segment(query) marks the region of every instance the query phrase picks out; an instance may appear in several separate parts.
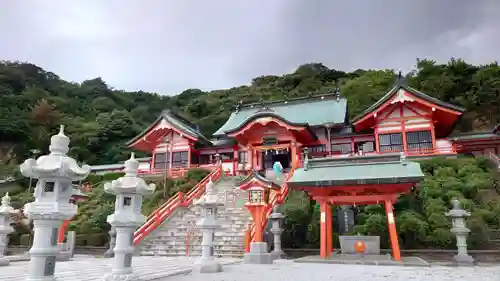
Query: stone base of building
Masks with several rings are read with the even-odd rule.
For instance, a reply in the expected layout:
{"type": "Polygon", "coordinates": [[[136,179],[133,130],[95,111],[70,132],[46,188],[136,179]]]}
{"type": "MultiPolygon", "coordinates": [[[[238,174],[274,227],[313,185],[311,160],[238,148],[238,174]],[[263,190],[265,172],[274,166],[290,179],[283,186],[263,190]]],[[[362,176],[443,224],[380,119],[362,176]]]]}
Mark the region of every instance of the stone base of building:
{"type": "Polygon", "coordinates": [[[216,260],[212,258],[201,258],[196,261],[194,266],[193,268],[193,272],[198,273],[215,273],[222,272],[223,270],[221,264],[216,260]]]}
{"type": "Polygon", "coordinates": [[[263,242],[252,242],[250,245],[250,252],[244,254],[244,263],[247,264],[272,264],[272,259],[271,254],[267,252],[267,243],[263,242]]]}
{"type": "Polygon", "coordinates": [[[10,264],[10,262],[7,258],[3,257],[0,257],[0,266],[6,266],[10,264]]]}
{"type": "Polygon", "coordinates": [[[127,274],[118,274],[112,273],[103,277],[102,281],[137,281],[141,279],[137,278],[139,277],[133,273],[127,274]]]}
{"type": "Polygon", "coordinates": [[[473,257],[469,255],[455,255],[453,258],[454,261],[457,265],[462,266],[470,266],[475,265],[475,261],[473,257]]]}

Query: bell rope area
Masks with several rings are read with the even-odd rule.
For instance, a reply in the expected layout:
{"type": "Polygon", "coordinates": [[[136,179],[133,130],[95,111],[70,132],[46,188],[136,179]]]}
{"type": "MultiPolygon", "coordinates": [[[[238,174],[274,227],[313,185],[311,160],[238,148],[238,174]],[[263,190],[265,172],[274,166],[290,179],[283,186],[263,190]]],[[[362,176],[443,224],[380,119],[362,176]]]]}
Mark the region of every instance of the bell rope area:
{"type": "Polygon", "coordinates": [[[239,103],[223,125],[210,137],[203,135],[200,128],[172,109],[164,110],[150,126],[126,143],[126,148],[134,151],[124,163],[105,165],[87,165],[71,156],[70,138],[66,134],[74,129],[61,126],[59,132],[51,137],[49,147],[41,147],[40,156],[27,159],[19,167],[22,183],[29,185],[25,202],[6,191],[0,204],[0,280],[53,281],[125,280],[129,281],[170,280],[373,280],[493,280],[500,272],[497,260],[500,256],[493,236],[490,244],[477,245],[477,239],[494,232],[479,228],[480,222],[498,224],[497,213],[480,209],[472,197],[496,210],[498,195],[493,187],[500,183],[498,176],[500,140],[499,127],[486,133],[449,136],[465,109],[439,100],[408,86],[399,77],[393,87],[377,102],[353,119],[348,118],[348,101],[339,92],[249,104],[239,103]],[[25,231],[26,252],[13,253],[14,245],[8,241],[20,229],[25,231]],[[104,232],[106,242],[94,247],[91,239],[83,240],[82,234],[93,237],[104,232]],[[416,249],[410,247],[427,243],[444,245],[437,249],[416,249]],[[95,210],[88,210],[91,202],[99,204],[95,210]],[[148,158],[136,157],[136,153],[151,154],[148,158]],[[421,213],[410,211],[420,207],[421,213]]]}

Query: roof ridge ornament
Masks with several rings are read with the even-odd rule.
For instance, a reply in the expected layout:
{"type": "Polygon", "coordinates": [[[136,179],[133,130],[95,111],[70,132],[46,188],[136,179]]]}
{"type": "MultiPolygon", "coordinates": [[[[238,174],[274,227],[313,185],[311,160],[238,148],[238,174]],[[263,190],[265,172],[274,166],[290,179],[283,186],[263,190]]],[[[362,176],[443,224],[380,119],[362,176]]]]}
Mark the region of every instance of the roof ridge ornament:
{"type": "Polygon", "coordinates": [[[407,161],[407,159],[403,151],[402,153],[401,151],[400,156],[400,160],[402,165],[405,166],[408,164],[407,161]]]}
{"type": "Polygon", "coordinates": [[[401,70],[399,68],[397,77],[394,85],[402,87],[407,86],[407,80],[405,76],[403,75],[401,70]]]}
{"type": "Polygon", "coordinates": [[[337,103],[338,102],[340,101],[340,89],[337,83],[335,84],[337,84],[335,89],[334,91],[337,103]]]}

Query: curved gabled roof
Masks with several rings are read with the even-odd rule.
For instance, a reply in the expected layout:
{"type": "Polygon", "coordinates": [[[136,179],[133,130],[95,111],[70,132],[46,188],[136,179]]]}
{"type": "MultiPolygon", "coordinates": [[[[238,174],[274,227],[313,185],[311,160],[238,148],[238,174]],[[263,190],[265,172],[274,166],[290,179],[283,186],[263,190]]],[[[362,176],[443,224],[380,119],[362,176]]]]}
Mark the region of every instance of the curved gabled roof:
{"type": "Polygon", "coordinates": [[[281,101],[259,104],[254,104],[242,107],[241,109],[234,111],[224,125],[213,134],[219,136],[235,131],[256,118],[270,116],[278,119],[288,124],[303,126],[317,126],[327,124],[340,124],[345,123],[347,116],[347,100],[343,98],[338,98],[334,95],[328,95],[318,96],[285,101],[281,101]]]}
{"type": "Polygon", "coordinates": [[[432,97],[413,88],[409,86],[403,84],[397,83],[391,90],[374,104],[364,111],[364,112],[353,118],[352,122],[355,123],[360,120],[367,115],[372,113],[378,109],[381,106],[390,100],[393,96],[397,94],[400,89],[403,89],[416,97],[435,105],[461,113],[467,111],[464,108],[448,103],[442,101],[436,98],[432,97]]]}
{"type": "Polygon", "coordinates": [[[195,125],[171,110],[164,110],[152,124],[131,140],[124,145],[129,146],[133,144],[145,135],[158,124],[162,120],[166,121],[176,129],[195,139],[205,143],[210,144],[210,141],[203,135],[201,133],[195,125]]]}

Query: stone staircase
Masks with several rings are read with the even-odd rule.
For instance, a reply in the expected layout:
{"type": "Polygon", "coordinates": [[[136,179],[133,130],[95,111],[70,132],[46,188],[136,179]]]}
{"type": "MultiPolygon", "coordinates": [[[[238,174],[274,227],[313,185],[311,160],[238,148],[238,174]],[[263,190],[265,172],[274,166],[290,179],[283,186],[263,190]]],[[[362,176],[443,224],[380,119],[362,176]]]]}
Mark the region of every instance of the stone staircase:
{"type": "MultiPolygon", "coordinates": [[[[193,204],[193,205],[187,208],[180,208],[167,218],[162,225],[155,230],[138,245],[137,250],[140,255],[169,256],[195,256],[201,254],[201,231],[196,227],[196,223],[200,216],[200,208],[193,204]]],[[[214,188],[224,206],[219,207],[217,217],[222,226],[215,232],[214,243],[214,255],[220,257],[239,257],[243,256],[244,248],[244,233],[251,218],[249,213],[244,205],[246,198],[246,193],[239,190],[235,184],[243,179],[240,177],[223,177],[215,184],[214,188]]]]}

